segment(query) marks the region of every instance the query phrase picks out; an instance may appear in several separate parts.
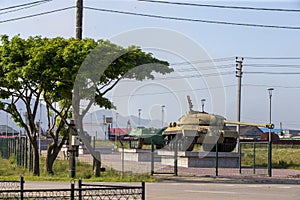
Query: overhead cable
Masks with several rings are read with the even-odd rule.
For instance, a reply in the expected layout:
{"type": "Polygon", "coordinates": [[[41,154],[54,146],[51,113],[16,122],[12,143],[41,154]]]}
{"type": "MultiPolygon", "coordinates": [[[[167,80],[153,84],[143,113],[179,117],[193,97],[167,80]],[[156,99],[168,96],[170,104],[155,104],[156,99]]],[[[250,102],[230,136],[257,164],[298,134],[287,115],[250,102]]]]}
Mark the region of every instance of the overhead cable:
{"type": "Polygon", "coordinates": [[[250,59],[265,60],[300,60],[300,57],[244,57],[244,59],[250,59]]]}
{"type": "Polygon", "coordinates": [[[300,75],[300,72],[262,72],[264,71],[258,72],[258,71],[256,72],[244,72],[242,73],[249,74],[254,74],[269,75],[300,75]]]}
{"type": "Polygon", "coordinates": [[[39,16],[45,15],[49,14],[63,11],[75,8],[75,6],[70,6],[72,7],[68,7],[54,10],[50,11],[48,11],[41,13],[29,15],[20,17],[14,18],[9,19],[0,21],[0,24],[3,23],[14,21],[25,19],[34,17],[39,16]]]}
{"type": "Polygon", "coordinates": [[[1,8],[0,11],[6,10],[13,9],[26,6],[37,4],[48,2],[53,1],[51,0],[41,0],[39,1],[32,2],[28,3],[22,4],[17,5],[4,8],[1,8]]]}
{"type": "Polygon", "coordinates": [[[152,3],[171,4],[176,5],[187,6],[206,7],[218,8],[225,9],[231,9],[250,10],[267,11],[286,12],[300,12],[300,10],[298,9],[290,9],[272,8],[268,8],[254,7],[236,6],[218,5],[207,4],[191,3],[176,2],[166,1],[148,0],[139,0],[137,1],[152,3]]]}
{"type": "Polygon", "coordinates": [[[180,62],[172,63],[169,65],[183,65],[203,63],[207,63],[218,62],[230,61],[234,59],[236,57],[225,57],[223,58],[215,58],[203,60],[198,60],[188,61],[180,62]]]}
{"type": "Polygon", "coordinates": [[[175,93],[186,92],[195,91],[206,90],[219,89],[232,87],[236,87],[236,85],[224,85],[226,86],[214,87],[210,87],[200,88],[192,89],[178,90],[170,91],[156,92],[152,92],[131,94],[117,95],[113,95],[113,98],[117,98],[126,97],[131,96],[129,97],[136,96],[153,95],[163,95],[171,93],[175,93]]]}
{"type": "Polygon", "coordinates": [[[4,12],[0,12],[0,16],[1,15],[9,13],[18,11],[31,8],[37,6],[41,5],[42,4],[47,3],[53,0],[48,0],[46,1],[42,1],[38,3],[32,4],[18,8],[14,8],[4,12]]]}
{"type": "Polygon", "coordinates": [[[237,26],[251,27],[268,28],[285,29],[296,30],[300,30],[300,26],[290,26],[270,25],[259,24],[241,23],[232,22],[220,21],[209,20],[195,19],[189,18],[175,17],[165,16],[159,15],[147,14],[132,12],[115,10],[98,8],[90,7],[84,7],[85,9],[98,11],[103,12],[107,12],[121,14],[139,16],[153,18],[163,19],[179,21],[194,22],[212,24],[230,25],[237,26]]]}

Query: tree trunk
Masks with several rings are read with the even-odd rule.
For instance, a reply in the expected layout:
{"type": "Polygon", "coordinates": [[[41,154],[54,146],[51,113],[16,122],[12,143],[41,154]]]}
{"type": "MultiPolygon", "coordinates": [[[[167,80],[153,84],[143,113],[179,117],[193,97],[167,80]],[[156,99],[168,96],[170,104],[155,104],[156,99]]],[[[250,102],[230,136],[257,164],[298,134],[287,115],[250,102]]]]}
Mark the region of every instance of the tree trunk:
{"type": "Polygon", "coordinates": [[[52,174],[53,176],[54,172],[53,169],[53,165],[61,149],[60,147],[52,143],[48,147],[46,161],[46,171],[48,174],[52,174]]]}
{"type": "Polygon", "coordinates": [[[39,155],[39,151],[38,147],[37,142],[38,141],[34,140],[32,145],[33,149],[34,162],[33,163],[33,175],[36,176],[40,176],[40,166],[39,168],[40,164],[39,157],[40,157],[39,155]]]}

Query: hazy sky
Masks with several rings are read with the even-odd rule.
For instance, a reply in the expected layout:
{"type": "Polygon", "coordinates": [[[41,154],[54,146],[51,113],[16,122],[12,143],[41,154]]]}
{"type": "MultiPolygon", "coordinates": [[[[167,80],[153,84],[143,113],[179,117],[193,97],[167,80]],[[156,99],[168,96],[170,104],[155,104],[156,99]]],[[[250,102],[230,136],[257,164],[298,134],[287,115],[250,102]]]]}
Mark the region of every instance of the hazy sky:
{"type": "MultiPolygon", "coordinates": [[[[235,57],[244,57],[243,63],[242,92],[242,107],[241,120],[264,123],[269,121],[269,99],[267,88],[271,87],[275,88],[272,98],[272,120],[278,128],[281,121],[284,128],[300,128],[299,108],[300,94],[300,3],[293,1],[185,1],[178,0],[172,2],[189,2],[195,4],[202,4],[282,9],[293,9],[298,11],[271,11],[195,6],[165,4],[133,1],[84,0],[84,10],[83,37],[88,37],[96,39],[109,39],[121,45],[135,44],[152,53],[157,57],[168,61],[176,72],[166,76],[158,76],[157,80],[152,81],[138,82],[124,80],[109,96],[115,103],[121,115],[138,115],[138,108],[142,109],[141,117],[146,118],[161,119],[161,106],[165,105],[165,121],[175,121],[188,110],[186,96],[191,95],[195,109],[201,109],[201,99],[206,99],[205,106],[205,111],[223,115],[228,119],[236,120],[237,110],[237,79],[235,75],[235,57]],[[275,28],[247,26],[244,24],[275,26],[275,28]],[[214,22],[239,23],[243,26],[233,25],[218,24],[214,22]],[[121,14],[114,11],[132,13],[130,14],[121,14]],[[145,14],[149,17],[135,15],[131,14],[145,14]],[[178,19],[164,19],[160,17],[170,17],[178,19]],[[262,58],[277,58],[275,59],[260,59],[262,58]],[[184,18],[184,21],[177,18],[184,18]]],[[[35,1],[13,0],[0,0],[0,34],[6,34],[12,36],[19,34],[23,37],[38,35],[49,37],[61,36],[66,38],[75,36],[75,7],[60,12],[7,22],[6,20],[74,6],[76,0],[55,0],[25,9],[7,13],[3,8],[35,1]]]]}

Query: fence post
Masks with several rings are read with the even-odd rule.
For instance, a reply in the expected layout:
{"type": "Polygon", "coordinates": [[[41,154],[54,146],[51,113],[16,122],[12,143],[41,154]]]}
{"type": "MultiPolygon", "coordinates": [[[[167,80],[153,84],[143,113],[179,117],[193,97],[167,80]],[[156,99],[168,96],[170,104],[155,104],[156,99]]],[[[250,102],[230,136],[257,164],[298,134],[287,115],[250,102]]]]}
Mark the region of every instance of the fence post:
{"type": "Polygon", "coordinates": [[[177,138],[174,144],[174,148],[175,146],[174,151],[174,172],[175,176],[178,176],[178,141],[177,138]]]}
{"type": "Polygon", "coordinates": [[[79,194],[79,200],[83,199],[82,198],[82,181],[80,178],[78,181],[78,186],[79,192],[78,190],[79,194]]]}
{"type": "Polygon", "coordinates": [[[253,142],[253,174],[257,173],[256,172],[256,144],[257,143],[253,142]]]}
{"type": "Polygon", "coordinates": [[[74,196],[76,195],[74,195],[75,191],[74,193],[75,188],[74,183],[73,181],[71,184],[71,190],[70,199],[73,200],[74,200],[74,196]]]}
{"type": "Polygon", "coordinates": [[[151,177],[154,173],[154,146],[152,138],[151,141],[151,177]]]}
{"type": "Polygon", "coordinates": [[[145,182],[142,182],[142,200],[145,200],[145,182]]]}
{"type": "Polygon", "coordinates": [[[22,175],[20,178],[20,199],[23,200],[24,198],[24,193],[23,195],[24,187],[24,182],[25,184],[24,178],[22,175]]]}
{"type": "Polygon", "coordinates": [[[218,140],[216,143],[216,173],[215,171],[217,177],[218,175],[218,140]]]}

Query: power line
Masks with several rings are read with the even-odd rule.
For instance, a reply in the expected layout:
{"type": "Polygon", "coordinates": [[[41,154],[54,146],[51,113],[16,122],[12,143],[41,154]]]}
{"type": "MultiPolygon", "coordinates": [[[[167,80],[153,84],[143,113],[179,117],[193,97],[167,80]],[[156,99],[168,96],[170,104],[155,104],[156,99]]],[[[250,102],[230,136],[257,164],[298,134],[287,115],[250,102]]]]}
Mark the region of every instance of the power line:
{"type": "Polygon", "coordinates": [[[191,89],[179,90],[171,91],[157,92],[141,93],[134,94],[128,95],[130,94],[122,95],[115,95],[112,97],[117,98],[132,96],[137,96],[154,95],[162,95],[172,93],[179,93],[184,92],[197,91],[204,90],[219,89],[231,87],[235,87],[237,85],[226,85],[228,86],[214,87],[209,87],[201,88],[191,89]]]}
{"type": "Polygon", "coordinates": [[[28,5],[20,8],[15,8],[17,9],[10,10],[0,13],[0,15],[1,15],[9,13],[18,11],[30,8],[41,5],[42,4],[51,2],[53,0],[45,0],[47,1],[42,1],[38,3],[28,5]]]}
{"type": "Polygon", "coordinates": [[[0,24],[3,23],[14,21],[20,20],[22,19],[26,19],[38,16],[46,15],[49,14],[63,11],[75,8],[75,6],[70,6],[72,7],[61,8],[63,9],[58,9],[54,10],[41,13],[29,15],[20,17],[14,18],[9,19],[0,21],[0,24]]]}
{"type": "Polygon", "coordinates": [[[300,68],[300,67],[299,63],[298,65],[290,64],[245,64],[244,66],[256,68],[300,68]]]}
{"type": "Polygon", "coordinates": [[[265,75],[300,75],[300,72],[243,72],[246,74],[256,74],[260,75],[258,74],[265,75]]]}
{"type": "Polygon", "coordinates": [[[210,70],[215,69],[215,67],[219,69],[228,69],[233,68],[236,66],[233,64],[228,64],[230,65],[216,66],[209,66],[205,67],[193,68],[180,68],[175,70],[175,72],[186,72],[197,71],[201,72],[203,70],[210,70]]]}
{"type": "Polygon", "coordinates": [[[137,1],[152,3],[170,4],[176,5],[187,6],[205,7],[219,8],[224,9],[232,9],[249,10],[267,11],[285,12],[300,12],[300,10],[298,9],[289,9],[271,8],[267,8],[253,7],[235,6],[214,5],[210,4],[187,3],[177,2],[163,1],[151,0],[139,0],[137,1]]]}
{"type": "Polygon", "coordinates": [[[17,5],[4,8],[1,8],[0,11],[12,9],[26,6],[37,4],[48,2],[53,1],[51,0],[39,0],[41,1],[37,1],[29,3],[21,4],[17,5]]]}
{"type": "Polygon", "coordinates": [[[219,62],[230,61],[234,59],[236,57],[225,57],[223,58],[216,58],[212,59],[200,60],[188,61],[182,62],[172,63],[169,65],[180,65],[191,64],[206,63],[219,62]]]}
{"type": "Polygon", "coordinates": [[[107,12],[121,14],[129,15],[146,17],[153,18],[163,19],[181,21],[202,23],[213,24],[229,25],[236,26],[253,27],[268,28],[285,29],[296,30],[300,30],[300,27],[298,26],[289,26],[269,25],[259,24],[239,23],[222,21],[207,20],[197,19],[188,18],[176,17],[165,16],[159,15],[147,14],[139,13],[124,11],[113,10],[109,9],[105,9],[89,7],[83,7],[90,10],[93,10],[103,12],[107,12]]]}
{"type": "MultiPolygon", "coordinates": [[[[190,78],[199,78],[212,77],[219,76],[230,75],[234,75],[234,72],[232,71],[228,72],[223,72],[217,73],[219,72],[214,73],[200,74],[185,75],[181,76],[174,76],[158,77],[154,78],[153,81],[160,80],[164,81],[165,79],[166,81],[169,80],[181,79],[190,78]]],[[[125,81],[128,82],[133,82],[137,80],[128,79],[124,79],[123,82],[125,81]]],[[[151,80],[152,82],[152,79],[148,79],[151,80]]]]}
{"type": "Polygon", "coordinates": [[[300,60],[300,57],[243,57],[246,59],[250,59],[265,60],[300,60]]]}
{"type": "MultiPolygon", "coordinates": [[[[276,85],[272,85],[272,87],[277,88],[293,89],[300,89],[300,86],[288,86],[276,85]]],[[[266,88],[270,87],[270,85],[266,85],[254,84],[243,84],[243,86],[250,87],[262,87],[266,88]]]]}

